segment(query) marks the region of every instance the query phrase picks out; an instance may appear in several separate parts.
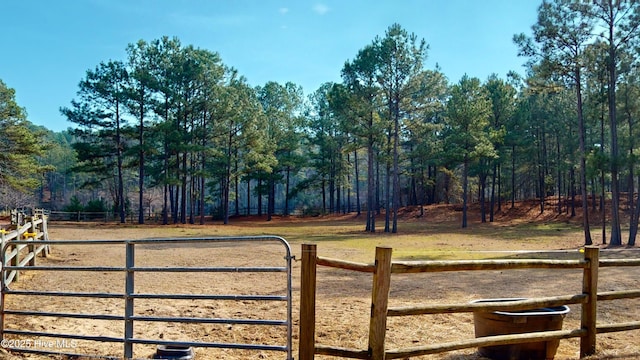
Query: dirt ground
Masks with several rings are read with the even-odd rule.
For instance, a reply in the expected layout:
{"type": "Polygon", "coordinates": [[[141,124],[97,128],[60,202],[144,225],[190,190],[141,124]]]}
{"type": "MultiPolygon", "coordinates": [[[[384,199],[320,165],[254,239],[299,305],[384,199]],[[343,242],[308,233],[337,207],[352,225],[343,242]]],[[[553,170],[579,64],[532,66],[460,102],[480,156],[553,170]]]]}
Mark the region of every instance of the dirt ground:
{"type": "MultiPolygon", "coordinates": [[[[393,275],[389,307],[431,303],[465,303],[476,299],[555,296],[581,293],[582,273],[575,270],[518,270],[510,271],[459,272],[393,275]]],[[[367,348],[372,275],[319,267],[318,280],[316,342],[320,344],[359,349],[367,348]]],[[[140,246],[136,248],[136,266],[164,266],[168,263],[181,266],[283,266],[283,255],[281,245],[255,243],[250,245],[208,245],[188,246],[180,244],[140,246]]],[[[283,273],[217,274],[140,273],[136,275],[136,293],[262,294],[267,295],[284,295],[286,279],[283,273]]],[[[136,322],[136,338],[283,345],[286,328],[247,325],[189,324],[149,322],[136,322]]],[[[135,314],[141,316],[168,316],[222,318],[282,319],[287,315],[284,302],[250,301],[136,300],[135,314]]],[[[470,313],[388,318],[387,348],[401,348],[473,338],[473,317],[470,313]]],[[[125,289],[122,273],[83,273],[27,271],[10,288],[48,291],[121,292],[125,289]]],[[[75,313],[124,314],[123,299],[99,299],[63,297],[9,295],[5,300],[5,309],[75,313]]],[[[124,324],[119,321],[5,315],[5,328],[101,336],[122,337],[124,324]]],[[[38,259],[39,263],[55,266],[124,266],[125,258],[123,245],[92,246],[76,245],[54,246],[50,258],[38,259]]],[[[168,236],[163,227],[103,225],[99,226],[53,223],[49,225],[50,239],[140,239],[168,236]]],[[[598,335],[597,354],[589,359],[640,359],[640,331],[598,335]]],[[[599,303],[598,323],[626,322],[640,319],[640,303],[636,299],[599,303]]],[[[637,269],[618,269],[602,268],[598,290],[607,291],[640,288],[637,269]]],[[[194,359],[285,359],[282,352],[199,349],[194,359]]],[[[122,356],[122,344],[79,340],[69,352],[116,356],[122,356]]],[[[534,255],[555,258],[579,258],[580,238],[552,244],[538,250],[560,250],[564,251],[534,255]]],[[[297,357],[300,262],[293,262],[293,336],[294,358],[297,357]]],[[[361,250],[347,250],[343,247],[324,244],[318,248],[321,256],[360,261],[365,256],[361,250]]],[[[420,357],[424,359],[467,360],[483,359],[474,348],[463,351],[420,357]]],[[[561,340],[556,359],[578,359],[579,339],[561,340]]],[[[579,329],[580,307],[571,306],[571,311],[565,318],[563,329],[579,329]]],[[[640,254],[636,249],[603,250],[602,257],[638,258],[640,254]]],[[[134,345],[134,358],[151,358],[156,348],[150,345],[134,345]]],[[[28,354],[5,353],[0,353],[1,359],[29,359],[62,358],[28,354]]],[[[199,233],[219,235],[220,226],[208,225],[198,228],[199,233]]],[[[489,241],[474,245],[473,250],[496,250],[498,245],[489,241]]],[[[300,241],[291,244],[294,255],[300,260],[300,241]]],[[[501,256],[526,257],[532,254],[514,254],[501,256]]]]}

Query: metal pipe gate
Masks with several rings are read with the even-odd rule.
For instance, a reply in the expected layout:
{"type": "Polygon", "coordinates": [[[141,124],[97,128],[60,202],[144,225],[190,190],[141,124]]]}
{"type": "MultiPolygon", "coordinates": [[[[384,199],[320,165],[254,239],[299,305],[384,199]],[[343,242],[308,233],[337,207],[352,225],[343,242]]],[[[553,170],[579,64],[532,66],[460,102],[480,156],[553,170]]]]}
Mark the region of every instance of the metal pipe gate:
{"type": "Polygon", "coordinates": [[[33,345],[21,339],[41,337],[61,339],[63,345],[68,341],[81,340],[122,343],[124,358],[129,359],[133,358],[133,344],[144,344],[192,347],[276,351],[286,352],[288,360],[292,360],[292,258],[290,246],[284,238],[273,236],[247,237],[174,238],[170,239],[114,240],[82,240],[12,241],[7,243],[2,250],[3,267],[1,272],[0,333],[4,348],[11,351],[78,356],[86,355],[35,349],[33,345]],[[192,244],[196,246],[204,244],[220,244],[224,243],[245,244],[252,242],[274,242],[281,245],[284,249],[283,263],[279,266],[198,266],[194,267],[172,266],[136,266],[136,246],[166,244],[192,244]],[[219,294],[176,294],[136,293],[135,286],[136,273],[277,273],[286,273],[286,291],[283,295],[219,294]],[[148,322],[277,326],[286,327],[286,338],[283,345],[209,342],[170,341],[159,339],[136,338],[134,332],[136,322],[148,322]],[[138,299],[188,300],[253,301],[286,302],[286,319],[216,318],[194,317],[164,317],[136,315],[134,310],[138,299]],[[126,255],[125,266],[35,266],[20,268],[8,265],[5,261],[12,246],[27,244],[38,246],[40,242],[49,245],[124,246],[126,255]],[[123,292],[77,292],[22,290],[13,290],[7,287],[7,276],[13,270],[31,271],[89,272],[102,273],[123,273],[125,278],[123,292]],[[7,297],[12,295],[26,295],[60,297],[120,299],[124,302],[124,315],[13,310],[5,308],[7,297]],[[9,329],[5,320],[6,315],[22,317],[50,317],[120,321],[124,323],[123,337],[117,337],[83,334],[55,333],[46,331],[36,331],[9,329]],[[4,337],[8,334],[14,335],[17,340],[7,342],[4,337]]]}

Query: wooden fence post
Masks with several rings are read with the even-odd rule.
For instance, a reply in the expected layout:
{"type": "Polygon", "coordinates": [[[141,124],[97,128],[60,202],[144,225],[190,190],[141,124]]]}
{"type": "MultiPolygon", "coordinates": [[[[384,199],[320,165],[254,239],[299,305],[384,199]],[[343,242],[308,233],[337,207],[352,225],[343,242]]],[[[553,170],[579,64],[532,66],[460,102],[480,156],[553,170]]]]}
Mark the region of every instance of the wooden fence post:
{"type": "Polygon", "coordinates": [[[375,268],[373,278],[371,313],[369,335],[369,345],[368,349],[371,360],[385,360],[385,344],[388,302],[391,274],[391,268],[392,248],[384,247],[376,247],[375,262],[375,268]]]}
{"type": "Polygon", "coordinates": [[[597,310],[597,302],[599,259],[599,248],[594,246],[587,246],[584,252],[584,259],[589,262],[589,267],[584,269],[583,276],[583,293],[588,295],[588,301],[582,305],[581,322],[582,329],[586,330],[587,334],[580,339],[580,358],[594,354],[596,351],[596,332],[597,310]]]}
{"type": "MultiPolygon", "coordinates": [[[[19,245],[12,244],[9,248],[11,253],[15,250],[15,255],[9,262],[11,267],[12,266],[18,266],[20,262],[20,250],[19,245]]],[[[16,272],[15,273],[13,280],[14,281],[18,281],[20,276],[19,277],[20,272],[17,270],[12,270],[16,272]]],[[[20,240],[20,239],[19,231],[16,240],[20,240]]],[[[7,273],[7,278],[9,275],[9,273],[7,273]]]]}
{"type": "MultiPolygon", "coordinates": [[[[1,232],[0,230],[0,251],[2,251],[3,250],[6,243],[6,238],[5,231],[3,228],[1,232]]],[[[4,254],[0,254],[1,261],[4,262],[4,254]]],[[[6,264],[2,263],[3,268],[6,265],[13,265],[10,263],[11,264],[6,264]]],[[[10,251],[10,246],[8,250],[10,251]]],[[[1,276],[2,276],[1,272],[0,275],[1,276]]]]}
{"type": "MultiPolygon", "coordinates": [[[[48,225],[47,220],[48,222],[48,217],[43,210],[42,217],[41,229],[43,233],[43,237],[42,240],[49,240],[48,235],[48,225]]],[[[51,252],[51,248],[49,244],[47,244],[44,248],[43,252],[42,253],[44,257],[47,257],[51,252]]]]}
{"type": "MultiPolygon", "coordinates": [[[[35,216],[38,222],[38,223],[35,228],[35,233],[37,234],[34,240],[44,240],[44,233],[45,223],[44,214],[40,212],[36,212],[34,216],[35,216]]],[[[43,246],[39,253],[40,257],[47,257],[47,250],[46,252],[47,245],[43,246]]],[[[40,248],[36,245],[36,249],[40,248]]]]}
{"type": "MultiPolygon", "coordinates": [[[[35,249],[36,251],[36,247],[33,243],[28,245],[28,250],[29,254],[33,254],[33,255],[29,261],[28,265],[31,266],[36,266],[36,256],[35,249]]],[[[33,215],[30,219],[31,224],[29,232],[33,234],[33,233],[37,233],[37,229],[35,223],[35,218],[33,215]]],[[[36,240],[37,236],[38,235],[34,235],[30,237],[32,241],[36,240]]]]}
{"type": "Polygon", "coordinates": [[[315,355],[315,318],[316,296],[316,274],[317,248],[315,244],[302,244],[302,258],[300,296],[299,344],[299,360],[313,360],[315,355]]]}

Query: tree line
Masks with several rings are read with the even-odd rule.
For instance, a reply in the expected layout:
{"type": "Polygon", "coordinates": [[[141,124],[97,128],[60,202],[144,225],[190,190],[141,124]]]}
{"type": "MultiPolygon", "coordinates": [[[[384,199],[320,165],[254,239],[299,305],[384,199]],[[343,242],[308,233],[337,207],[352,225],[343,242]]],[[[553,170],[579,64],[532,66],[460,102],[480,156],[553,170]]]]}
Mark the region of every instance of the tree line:
{"type": "MultiPolygon", "coordinates": [[[[557,212],[575,215],[576,207],[582,207],[586,244],[591,244],[589,214],[599,211],[611,221],[610,243],[621,244],[621,211],[628,214],[631,227],[628,244],[635,244],[640,202],[634,196],[640,181],[637,168],[636,120],[639,114],[638,30],[640,5],[632,1],[542,1],[531,34],[515,34],[514,41],[528,62],[525,77],[511,71],[504,79],[495,74],[484,80],[466,75],[452,84],[438,67],[426,70],[424,63],[429,49],[426,42],[395,23],[343,64],[341,83],[325,83],[306,97],[297,84],[269,82],[254,88],[234,69],[224,64],[217,53],[181,44],[177,38],[165,38],[128,45],[126,60],[102,62],[82,78],[76,99],[60,111],[77,126],[53,143],[72,146],[77,157],[67,168],[85,188],[106,189],[122,222],[128,207],[137,207],[141,224],[152,196],[160,201],[162,222],[203,223],[212,212],[228,223],[230,216],[256,214],[270,216],[315,208],[324,213],[347,212],[365,213],[367,231],[377,232],[376,218],[384,214],[384,232],[398,232],[398,212],[401,207],[445,203],[462,203],[462,226],[466,228],[468,201],[477,202],[481,208],[481,221],[492,221],[496,212],[520,199],[539,199],[541,212],[552,198],[557,212]],[[612,204],[609,215],[604,213],[607,200],[612,204]]],[[[67,184],[67,175],[50,178],[55,172],[47,172],[49,190],[54,194],[61,178],[67,184]]]]}
{"type": "Polygon", "coordinates": [[[53,169],[39,163],[37,158],[46,152],[46,146],[39,141],[39,137],[43,135],[42,131],[34,128],[31,123],[27,120],[25,111],[17,103],[15,99],[15,91],[0,80],[0,206],[13,208],[27,205],[31,200],[30,192],[40,185],[39,177],[42,173],[53,169]]]}

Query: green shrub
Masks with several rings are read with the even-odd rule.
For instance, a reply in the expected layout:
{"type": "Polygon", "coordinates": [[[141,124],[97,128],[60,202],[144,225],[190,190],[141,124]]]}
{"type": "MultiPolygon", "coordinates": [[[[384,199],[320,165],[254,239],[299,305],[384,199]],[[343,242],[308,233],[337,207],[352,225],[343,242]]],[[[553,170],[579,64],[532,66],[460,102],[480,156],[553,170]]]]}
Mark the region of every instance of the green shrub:
{"type": "Polygon", "coordinates": [[[102,213],[107,212],[107,207],[103,199],[95,199],[97,200],[92,200],[88,202],[86,206],[84,207],[84,211],[89,212],[97,212],[102,213]]]}
{"type": "Polygon", "coordinates": [[[84,209],[84,207],[78,198],[78,197],[74,195],[75,196],[71,196],[70,203],[64,206],[63,211],[68,212],[82,212],[84,209]]]}

